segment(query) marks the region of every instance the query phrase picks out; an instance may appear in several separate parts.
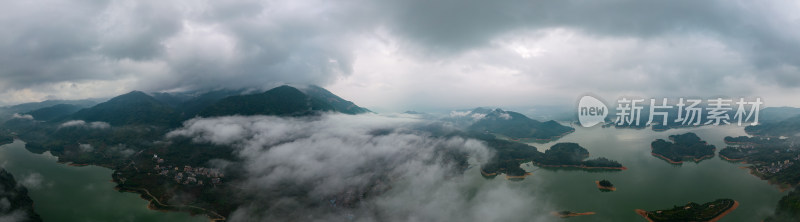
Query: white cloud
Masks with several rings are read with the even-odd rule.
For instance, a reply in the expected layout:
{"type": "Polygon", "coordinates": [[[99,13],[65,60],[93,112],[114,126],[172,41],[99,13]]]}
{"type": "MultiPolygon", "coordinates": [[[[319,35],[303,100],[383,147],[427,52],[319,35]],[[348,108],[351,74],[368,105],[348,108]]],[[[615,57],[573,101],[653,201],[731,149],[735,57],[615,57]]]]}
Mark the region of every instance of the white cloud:
{"type": "Polygon", "coordinates": [[[0,36],[0,81],[0,103],[13,103],[60,98],[109,97],[133,90],[180,90],[275,86],[282,83],[319,84],[359,104],[379,111],[440,110],[479,106],[509,107],[548,104],[570,105],[583,94],[592,93],[613,99],[621,95],[668,96],[691,96],[761,94],[782,105],[800,105],[790,96],[800,90],[799,30],[785,28],[796,25],[798,4],[789,0],[765,3],[714,1],[677,1],[670,4],[636,1],[597,2],[586,4],[569,1],[492,3],[469,1],[457,5],[422,1],[383,2],[357,1],[336,4],[318,0],[290,1],[180,1],[164,4],[159,1],[74,2],[59,0],[35,0],[5,5],[0,13],[7,16],[0,24],[10,28],[0,36]]]}
{"type": "Polygon", "coordinates": [[[72,121],[68,121],[61,124],[60,127],[86,127],[96,129],[106,129],[110,128],[110,124],[109,124],[105,122],[98,121],[87,123],[85,121],[81,120],[70,120],[72,121]]]}
{"type": "Polygon", "coordinates": [[[79,144],[79,148],[81,152],[93,152],[94,150],[93,146],[90,144],[79,144]]]}
{"type": "Polygon", "coordinates": [[[34,172],[23,177],[18,183],[22,185],[29,189],[37,189],[41,188],[44,178],[41,174],[37,173],[34,172]]]}
{"type": "Polygon", "coordinates": [[[462,152],[478,160],[487,160],[492,154],[481,141],[456,137],[432,137],[426,132],[414,130],[425,123],[419,119],[378,116],[373,114],[349,115],[333,114],[310,118],[284,118],[268,116],[237,116],[188,120],[182,128],[169,133],[168,137],[184,136],[193,138],[197,142],[207,142],[236,147],[239,156],[243,158],[248,180],[241,183],[248,196],[255,197],[256,202],[241,207],[229,217],[233,221],[266,220],[289,220],[296,219],[326,221],[354,217],[358,220],[423,221],[458,220],[463,221],[512,221],[539,217],[550,218],[547,206],[516,188],[506,186],[507,181],[499,180],[495,183],[481,183],[484,179],[477,175],[459,176],[461,171],[445,154],[449,152],[462,152]],[[273,190],[280,190],[288,184],[296,189],[308,189],[307,197],[271,195],[273,190]],[[342,197],[351,194],[356,200],[361,192],[377,197],[364,199],[348,208],[340,205],[353,204],[342,197]],[[477,198],[467,194],[473,191],[477,192],[477,198]],[[280,209],[292,209],[289,213],[280,209]],[[339,207],[332,207],[334,201],[339,207]]]}
{"type": "Polygon", "coordinates": [[[12,116],[12,118],[23,119],[33,120],[35,118],[32,115],[26,114],[21,115],[17,113],[14,113],[12,116]]]}
{"type": "Polygon", "coordinates": [[[508,120],[512,118],[510,115],[511,114],[506,113],[502,113],[498,116],[501,118],[508,120]]]}

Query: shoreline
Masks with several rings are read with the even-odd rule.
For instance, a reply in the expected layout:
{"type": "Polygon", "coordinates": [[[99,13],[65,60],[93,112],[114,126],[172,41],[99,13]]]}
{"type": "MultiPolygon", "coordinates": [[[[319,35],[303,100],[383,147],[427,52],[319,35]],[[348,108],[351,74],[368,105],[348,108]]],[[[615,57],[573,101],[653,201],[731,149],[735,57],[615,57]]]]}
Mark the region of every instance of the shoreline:
{"type": "Polygon", "coordinates": [[[505,178],[508,180],[517,179],[523,179],[527,177],[528,176],[532,175],[532,173],[528,172],[527,171],[524,175],[518,176],[511,176],[507,174],[506,174],[505,178]]]}
{"type": "MultiPolygon", "coordinates": [[[[185,212],[194,215],[202,215],[206,218],[208,218],[210,222],[225,221],[227,218],[214,211],[198,207],[187,205],[179,206],[175,206],[163,204],[145,188],[119,188],[120,183],[115,180],[112,172],[112,177],[109,182],[116,184],[113,189],[117,191],[133,193],[139,194],[140,198],[148,202],[147,209],[162,212],[185,212]],[[203,211],[201,213],[195,213],[188,210],[183,210],[180,208],[190,208],[203,211]],[[159,206],[164,208],[158,208],[159,206]]],[[[88,163],[90,164],[75,163],[68,161],[63,161],[61,157],[52,155],[57,158],[54,163],[66,165],[70,167],[76,167],[95,166],[105,168],[110,170],[113,172],[118,172],[111,164],[102,164],[88,163]]],[[[15,138],[15,142],[18,140],[24,142],[24,141],[15,138]]],[[[27,152],[34,153],[24,148],[27,152]]]]}
{"type": "MultiPolygon", "coordinates": [[[[672,164],[680,165],[681,164],[685,161],[683,160],[677,161],[677,162],[670,159],[662,155],[651,151],[651,155],[655,156],[672,164]]],[[[713,158],[714,155],[712,154],[710,155],[708,155],[700,157],[699,159],[692,156],[685,156],[682,158],[687,158],[692,160],[696,163],[698,163],[701,161],[708,159],[713,158]]]]}
{"type": "Polygon", "coordinates": [[[738,208],[739,204],[739,202],[735,200],[734,201],[734,205],[730,207],[730,208],[708,221],[709,222],[715,222],[719,220],[723,217],[725,216],[737,208],[738,208]]]}
{"type": "Polygon", "coordinates": [[[533,162],[531,163],[539,167],[550,168],[569,168],[590,169],[594,169],[615,170],[627,170],[628,168],[624,166],[620,167],[590,167],[583,165],[547,165],[538,163],[534,161],[530,161],[533,162]]]}
{"type": "Polygon", "coordinates": [[[646,220],[650,222],[654,222],[653,220],[648,217],[648,212],[642,209],[635,209],[635,212],[639,215],[641,216],[646,220]]]}
{"type": "Polygon", "coordinates": [[[752,165],[751,166],[739,167],[749,169],[749,174],[753,175],[762,180],[767,181],[768,184],[776,186],[780,192],[784,192],[790,190],[792,190],[796,185],[788,184],[786,183],[776,182],[772,180],[768,179],[765,178],[763,174],[759,173],[756,172],[752,165]]]}
{"type": "Polygon", "coordinates": [[[509,141],[510,140],[516,142],[520,142],[525,143],[529,142],[542,143],[546,143],[554,141],[574,132],[576,130],[574,129],[571,130],[567,132],[566,132],[559,135],[548,138],[515,138],[507,137],[509,141]]]}
{"type": "Polygon", "coordinates": [[[496,172],[492,173],[488,173],[483,170],[483,169],[479,167],[481,169],[479,169],[481,174],[484,176],[495,176],[499,173],[496,172]]]}
{"type": "Polygon", "coordinates": [[[727,161],[734,162],[740,162],[744,161],[744,158],[735,159],[729,158],[726,156],[722,154],[719,154],[720,157],[727,161]]]}
{"type": "Polygon", "coordinates": [[[114,189],[121,192],[126,192],[139,194],[141,198],[149,202],[147,207],[148,209],[163,212],[184,212],[188,213],[192,215],[196,215],[196,213],[181,208],[191,208],[203,211],[203,215],[208,218],[210,222],[225,221],[227,218],[213,211],[202,208],[189,205],[176,206],[172,205],[163,204],[153,195],[145,188],[121,188],[115,185],[114,189]],[[215,214],[213,215],[217,218],[213,218],[211,214],[215,214]]]}

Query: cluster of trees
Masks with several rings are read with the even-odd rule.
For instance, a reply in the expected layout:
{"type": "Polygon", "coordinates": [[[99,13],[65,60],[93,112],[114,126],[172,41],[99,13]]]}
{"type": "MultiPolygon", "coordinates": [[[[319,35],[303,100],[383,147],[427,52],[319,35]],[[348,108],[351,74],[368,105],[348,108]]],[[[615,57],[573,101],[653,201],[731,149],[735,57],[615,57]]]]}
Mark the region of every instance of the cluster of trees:
{"type": "Polygon", "coordinates": [[[613,187],[613,185],[610,181],[606,180],[602,180],[597,183],[601,186],[606,187],[613,187]]]}
{"type": "Polygon", "coordinates": [[[662,139],[657,139],[651,143],[652,151],[653,153],[658,154],[674,162],[679,162],[686,158],[702,159],[714,155],[715,147],[716,146],[708,144],[693,133],[685,133],[687,134],[673,135],[668,138],[674,142],[669,142],[662,139]]]}

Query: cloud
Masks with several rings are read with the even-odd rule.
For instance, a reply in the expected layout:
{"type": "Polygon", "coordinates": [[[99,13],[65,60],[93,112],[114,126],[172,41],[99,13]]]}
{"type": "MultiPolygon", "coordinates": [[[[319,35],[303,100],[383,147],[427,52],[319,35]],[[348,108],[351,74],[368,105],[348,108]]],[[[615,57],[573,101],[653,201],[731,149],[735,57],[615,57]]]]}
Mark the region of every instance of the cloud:
{"type": "Polygon", "coordinates": [[[242,159],[247,179],[239,182],[246,195],[255,200],[239,208],[230,217],[231,221],[291,220],[301,219],[308,221],[352,220],[361,221],[433,221],[450,220],[473,221],[516,221],[539,217],[550,217],[545,210],[549,208],[536,198],[503,180],[488,181],[476,175],[461,175],[463,165],[459,164],[457,156],[467,155],[474,161],[486,161],[493,153],[480,141],[458,137],[440,137],[417,129],[426,125],[422,120],[411,118],[387,117],[370,114],[352,116],[348,115],[332,114],[320,117],[302,118],[284,118],[268,116],[239,116],[191,119],[183,127],[168,134],[168,137],[192,137],[195,142],[234,146],[242,159]]]}
{"type": "MultiPolygon", "coordinates": [[[[0,221],[7,222],[19,222],[26,221],[29,219],[27,214],[25,211],[21,210],[16,210],[11,212],[5,213],[0,213],[0,221]]],[[[9,201],[5,198],[1,199],[4,201],[9,201]]]]}
{"type": "Polygon", "coordinates": [[[35,0],[7,4],[0,11],[5,17],[0,22],[7,30],[0,35],[0,99],[0,103],[14,103],[56,98],[67,99],[114,96],[132,90],[165,91],[248,87],[267,88],[283,83],[316,84],[328,87],[359,104],[393,111],[459,108],[484,105],[515,106],[537,103],[571,104],[582,93],[594,93],[612,98],[624,94],[658,96],[680,92],[701,97],[709,94],[766,95],[783,104],[800,105],[789,96],[800,91],[800,55],[800,31],[796,30],[798,3],[790,1],[756,3],[745,1],[673,1],[669,2],[620,0],[587,3],[582,1],[506,1],[501,3],[477,1],[351,1],[335,4],[319,0],[289,1],[176,1],[165,4],[159,1],[74,2],[61,0],[35,0]]]}
{"type": "Polygon", "coordinates": [[[326,84],[338,76],[350,73],[352,60],[347,35],[354,29],[359,29],[355,18],[346,13],[358,9],[349,4],[329,4],[321,1],[301,2],[257,1],[182,1],[166,3],[155,1],[73,2],[58,0],[38,0],[33,2],[8,4],[0,12],[6,16],[0,23],[9,29],[0,36],[0,64],[4,69],[0,71],[2,94],[14,96],[10,100],[58,96],[72,98],[110,96],[134,89],[147,90],[230,88],[275,85],[279,83],[307,83],[326,84]],[[328,22],[320,21],[321,16],[329,18],[328,22]]]}
{"type": "Polygon", "coordinates": [[[79,147],[80,151],[83,152],[93,152],[94,150],[93,146],[90,144],[80,144],[79,147]]]}
{"type": "Polygon", "coordinates": [[[61,124],[60,127],[86,127],[96,129],[106,129],[110,128],[110,124],[103,122],[99,121],[87,123],[85,121],[81,120],[70,120],[72,121],[68,121],[61,124]]]}
{"type": "Polygon", "coordinates": [[[34,172],[34,173],[29,174],[20,180],[19,183],[27,188],[32,189],[37,189],[41,188],[42,184],[42,183],[44,179],[42,175],[34,172]]]}
{"type": "Polygon", "coordinates": [[[12,116],[12,118],[23,119],[33,120],[35,118],[32,115],[28,114],[23,114],[21,115],[17,113],[14,113],[12,116]]]}

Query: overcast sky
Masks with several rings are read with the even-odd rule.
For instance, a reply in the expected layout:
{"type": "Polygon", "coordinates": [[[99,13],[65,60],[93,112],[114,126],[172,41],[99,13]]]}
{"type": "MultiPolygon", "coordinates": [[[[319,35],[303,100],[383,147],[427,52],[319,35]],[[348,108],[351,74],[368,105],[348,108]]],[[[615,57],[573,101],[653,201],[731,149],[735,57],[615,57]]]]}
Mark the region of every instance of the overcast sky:
{"type": "Polygon", "coordinates": [[[591,93],[612,100],[622,95],[649,97],[672,96],[761,96],[767,106],[800,105],[800,19],[800,3],[793,1],[567,1],[378,1],[149,1],[143,0],[95,1],[30,0],[5,2],[0,13],[0,105],[49,99],[71,99],[109,97],[133,90],[154,91],[177,91],[251,87],[267,88],[281,84],[316,84],[358,104],[379,111],[428,110],[490,106],[572,105],[582,94],[591,93]]]}

